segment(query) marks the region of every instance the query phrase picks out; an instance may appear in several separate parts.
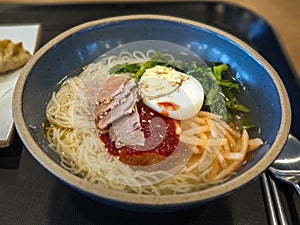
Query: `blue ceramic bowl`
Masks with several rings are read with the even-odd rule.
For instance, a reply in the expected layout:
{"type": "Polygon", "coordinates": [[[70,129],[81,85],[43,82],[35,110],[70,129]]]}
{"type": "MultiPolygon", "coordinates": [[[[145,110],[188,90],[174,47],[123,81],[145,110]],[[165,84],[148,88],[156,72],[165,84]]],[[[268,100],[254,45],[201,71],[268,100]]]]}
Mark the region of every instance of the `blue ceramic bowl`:
{"type": "Polygon", "coordinates": [[[188,207],[206,202],[229,193],[241,187],[257,177],[266,170],[279,154],[287,138],[290,127],[291,115],[288,97],[285,89],[279,77],[271,66],[254,50],[238,39],[216,28],[200,23],[179,18],[155,15],[134,15],[104,19],[82,24],[63,33],[56,37],[40,49],[32,58],[24,68],[16,85],[13,104],[14,119],[17,130],[28,150],[39,163],[54,175],[73,188],[94,199],[119,207],[136,210],[170,210],[188,207]],[[191,193],[169,196],[150,196],[125,193],[113,190],[101,189],[94,185],[81,179],[65,170],[60,166],[59,159],[49,147],[43,131],[43,124],[46,119],[45,111],[46,105],[50,98],[51,93],[59,88],[58,84],[66,75],[70,76],[78,74],[85,65],[92,62],[105,52],[119,45],[140,40],[161,40],[175,43],[189,49],[206,61],[221,61],[229,64],[238,72],[237,77],[248,89],[252,97],[250,104],[254,106],[252,115],[260,129],[259,136],[267,142],[235,176],[223,183],[205,190],[191,193]]]}

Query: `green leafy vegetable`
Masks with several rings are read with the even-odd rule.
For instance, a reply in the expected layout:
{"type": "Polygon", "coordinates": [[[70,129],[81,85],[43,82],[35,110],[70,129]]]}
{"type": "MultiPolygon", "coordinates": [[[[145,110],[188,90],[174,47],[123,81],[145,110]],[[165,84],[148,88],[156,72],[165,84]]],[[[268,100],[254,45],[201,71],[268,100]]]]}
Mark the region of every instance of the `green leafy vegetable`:
{"type": "Polygon", "coordinates": [[[245,112],[250,112],[249,108],[239,102],[236,96],[238,94],[234,94],[233,91],[239,91],[240,87],[239,83],[231,78],[234,77],[233,71],[230,71],[230,66],[226,64],[222,63],[211,63],[211,67],[204,68],[196,62],[190,62],[183,65],[182,69],[188,74],[194,77],[201,83],[204,90],[205,98],[203,109],[223,116],[224,119],[229,120],[233,117],[228,110],[229,109],[236,111],[245,112]],[[223,78],[223,74],[227,75],[228,79],[223,78]]]}
{"type": "Polygon", "coordinates": [[[155,53],[152,59],[148,61],[143,65],[135,64],[137,63],[131,64],[127,64],[129,63],[123,64],[118,64],[113,67],[109,70],[109,74],[117,74],[126,73],[128,72],[134,74],[133,77],[137,80],[141,79],[140,78],[146,70],[154,67],[158,65],[163,66],[169,67],[174,69],[178,71],[185,72],[181,70],[180,69],[180,68],[172,64],[168,63],[168,61],[164,58],[163,54],[159,52],[155,52],[155,53]]]}
{"type": "Polygon", "coordinates": [[[140,78],[147,69],[154,67],[157,65],[157,61],[153,61],[152,60],[148,61],[135,73],[133,77],[138,80],[140,79],[140,78]]]}
{"type": "Polygon", "coordinates": [[[131,64],[125,63],[127,64],[118,64],[113,67],[109,69],[109,73],[112,74],[131,73],[136,73],[139,69],[140,71],[141,66],[138,64],[131,64]]]}
{"type": "MultiPolygon", "coordinates": [[[[216,78],[217,82],[220,86],[225,87],[232,89],[239,90],[240,86],[238,82],[234,80],[230,79],[225,79],[223,78],[223,74],[230,74],[230,68],[229,65],[222,63],[212,63],[211,70],[212,68],[212,72],[216,78]]],[[[231,77],[230,75],[228,76],[231,77]]]]}
{"type": "Polygon", "coordinates": [[[242,124],[242,128],[248,130],[256,127],[255,126],[255,125],[248,122],[249,121],[244,121],[242,124]]]}
{"type": "Polygon", "coordinates": [[[222,73],[227,71],[228,69],[228,65],[223,63],[218,65],[217,64],[213,64],[212,67],[212,71],[215,76],[217,80],[221,80],[222,78],[222,73]]]}
{"type": "Polygon", "coordinates": [[[250,112],[250,109],[246,106],[240,103],[237,98],[237,94],[234,94],[231,90],[227,88],[223,88],[222,90],[225,97],[225,101],[227,108],[242,112],[246,112],[246,113],[250,112]]]}
{"type": "Polygon", "coordinates": [[[220,86],[229,88],[230,89],[234,89],[239,90],[240,86],[238,82],[232,80],[228,81],[230,80],[226,80],[220,79],[222,80],[218,80],[216,81],[220,86]]]}
{"type": "Polygon", "coordinates": [[[191,75],[199,81],[203,87],[205,98],[204,104],[202,108],[204,110],[212,112],[223,116],[223,118],[228,119],[230,118],[230,115],[228,114],[223,94],[222,95],[222,90],[220,86],[217,82],[217,80],[213,73],[212,74],[212,69],[209,67],[203,67],[203,65],[196,62],[190,62],[183,64],[181,67],[182,70],[189,75],[191,75]]]}

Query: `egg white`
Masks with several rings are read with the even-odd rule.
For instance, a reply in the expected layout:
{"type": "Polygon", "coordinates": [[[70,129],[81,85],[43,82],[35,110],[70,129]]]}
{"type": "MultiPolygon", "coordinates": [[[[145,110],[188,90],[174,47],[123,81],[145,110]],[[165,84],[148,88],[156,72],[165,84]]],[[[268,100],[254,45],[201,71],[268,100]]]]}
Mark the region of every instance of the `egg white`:
{"type": "Polygon", "coordinates": [[[140,81],[141,87],[140,91],[142,99],[145,105],[146,105],[157,112],[165,116],[178,120],[185,120],[191,118],[197,114],[200,110],[203,104],[204,100],[204,93],[202,85],[193,77],[177,71],[173,69],[169,68],[167,70],[160,68],[155,68],[152,70],[147,71],[147,73],[145,77],[142,76],[140,81]],[[163,77],[157,75],[163,70],[164,74],[163,77]],[[174,82],[174,75],[176,78],[176,82],[174,82]],[[169,73],[170,77],[169,75],[165,73],[169,73]]]}

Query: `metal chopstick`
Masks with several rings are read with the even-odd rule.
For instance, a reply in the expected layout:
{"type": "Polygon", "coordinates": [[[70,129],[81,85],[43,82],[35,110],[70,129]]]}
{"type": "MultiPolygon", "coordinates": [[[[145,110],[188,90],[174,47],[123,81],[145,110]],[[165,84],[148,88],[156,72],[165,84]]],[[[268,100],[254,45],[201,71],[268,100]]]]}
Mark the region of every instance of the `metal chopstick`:
{"type": "Polygon", "coordinates": [[[266,198],[267,208],[270,219],[270,223],[273,225],[288,225],[288,223],[281,200],[277,186],[274,180],[269,176],[264,173],[263,173],[261,177],[262,179],[263,187],[266,198]]]}
{"type": "Polygon", "coordinates": [[[281,200],[277,186],[275,182],[272,177],[268,176],[268,177],[270,184],[273,195],[274,200],[276,208],[277,208],[278,215],[278,219],[279,219],[281,225],[288,225],[288,223],[281,200]]]}
{"type": "Polygon", "coordinates": [[[268,182],[267,176],[264,172],[261,176],[264,192],[266,199],[266,204],[269,217],[271,225],[279,225],[276,214],[275,206],[273,200],[271,191],[270,186],[268,182]]]}

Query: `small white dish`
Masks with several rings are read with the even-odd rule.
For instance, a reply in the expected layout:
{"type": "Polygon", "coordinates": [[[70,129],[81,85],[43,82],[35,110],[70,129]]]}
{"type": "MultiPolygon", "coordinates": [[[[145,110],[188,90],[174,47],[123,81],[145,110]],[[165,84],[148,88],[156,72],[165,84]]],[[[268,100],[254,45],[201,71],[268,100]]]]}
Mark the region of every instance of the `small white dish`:
{"type": "MultiPolygon", "coordinates": [[[[14,88],[19,75],[21,68],[16,70],[5,74],[0,74],[0,148],[8,147],[10,144],[13,136],[14,130],[13,120],[12,115],[12,101],[14,88]]],[[[38,46],[39,41],[40,37],[41,26],[38,24],[30,24],[28,25],[6,25],[0,26],[0,40],[9,39],[15,43],[22,42],[24,48],[32,54],[33,54],[38,46]]]]}

